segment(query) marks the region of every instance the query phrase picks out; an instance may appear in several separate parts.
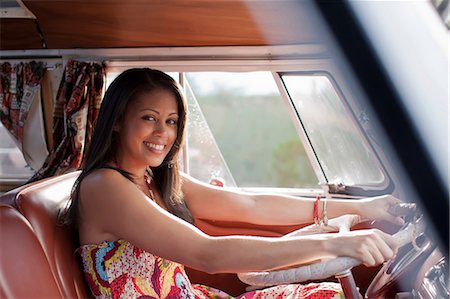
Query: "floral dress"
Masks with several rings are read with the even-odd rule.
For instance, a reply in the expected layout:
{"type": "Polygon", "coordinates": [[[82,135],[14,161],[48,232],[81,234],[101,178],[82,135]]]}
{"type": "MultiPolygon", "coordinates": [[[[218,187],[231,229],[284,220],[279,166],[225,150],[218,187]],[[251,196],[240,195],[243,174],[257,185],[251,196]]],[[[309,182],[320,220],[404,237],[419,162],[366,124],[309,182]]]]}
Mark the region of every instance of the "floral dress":
{"type": "MultiPolygon", "coordinates": [[[[222,291],[206,286],[195,284],[191,284],[185,272],[183,265],[158,257],[139,248],[124,240],[105,242],[98,245],[83,245],[79,249],[83,262],[84,274],[93,295],[97,298],[138,298],[142,299],[159,298],[163,299],[178,298],[201,299],[211,299],[233,298],[222,291]]],[[[307,285],[294,284],[278,286],[265,289],[248,292],[236,297],[236,299],[273,298],[344,298],[339,284],[333,283],[312,283],[307,285]]]]}

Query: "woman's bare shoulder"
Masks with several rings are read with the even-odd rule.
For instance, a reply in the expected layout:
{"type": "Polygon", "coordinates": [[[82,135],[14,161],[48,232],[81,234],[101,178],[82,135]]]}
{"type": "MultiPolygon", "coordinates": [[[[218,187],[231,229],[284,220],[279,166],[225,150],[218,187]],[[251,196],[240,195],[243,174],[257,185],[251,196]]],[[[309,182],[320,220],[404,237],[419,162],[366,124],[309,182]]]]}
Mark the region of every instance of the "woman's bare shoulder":
{"type": "Polygon", "coordinates": [[[121,185],[125,183],[130,182],[127,178],[118,171],[113,169],[107,168],[100,168],[93,171],[83,178],[82,182],[80,183],[80,187],[85,189],[96,188],[103,186],[107,186],[112,185],[119,184],[121,185]]]}
{"type": "Polygon", "coordinates": [[[86,185],[90,185],[90,183],[108,183],[108,182],[117,180],[121,178],[126,179],[119,171],[109,168],[100,168],[95,170],[94,170],[87,175],[83,180],[82,182],[86,185]]]}
{"type": "Polygon", "coordinates": [[[106,168],[102,168],[93,171],[86,176],[80,183],[80,199],[82,203],[84,198],[96,198],[96,201],[89,200],[90,203],[95,204],[102,204],[102,199],[108,198],[109,199],[114,198],[113,194],[116,194],[133,186],[131,182],[124,176],[116,170],[106,168]]]}
{"type": "Polygon", "coordinates": [[[127,219],[130,219],[131,211],[138,209],[142,209],[143,205],[148,204],[142,194],[130,180],[117,171],[112,169],[99,169],[90,173],[84,178],[80,184],[79,201],[80,225],[79,229],[80,241],[85,244],[98,243],[104,240],[114,240],[127,235],[119,234],[120,229],[117,227],[125,227],[127,219]]]}
{"type": "Polygon", "coordinates": [[[83,244],[97,244],[107,240],[116,240],[117,236],[105,229],[109,218],[113,215],[117,213],[116,210],[120,210],[119,201],[115,195],[121,192],[121,189],[127,188],[127,179],[117,171],[112,169],[103,168],[95,170],[90,173],[80,182],[80,186],[78,198],[80,203],[79,208],[80,217],[79,232],[80,242],[83,244]]]}

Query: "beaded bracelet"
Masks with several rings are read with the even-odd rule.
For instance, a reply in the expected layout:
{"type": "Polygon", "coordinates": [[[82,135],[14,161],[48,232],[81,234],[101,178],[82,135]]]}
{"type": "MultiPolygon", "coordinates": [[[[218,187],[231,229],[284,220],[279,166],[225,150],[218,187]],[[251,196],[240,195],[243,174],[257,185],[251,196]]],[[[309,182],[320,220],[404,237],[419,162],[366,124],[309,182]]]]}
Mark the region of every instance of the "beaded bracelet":
{"type": "Polygon", "coordinates": [[[322,215],[323,223],[326,227],[328,225],[327,208],[327,202],[328,196],[324,199],[323,204],[323,208],[322,215]]]}
{"type": "Polygon", "coordinates": [[[314,222],[317,226],[322,225],[322,224],[326,226],[328,225],[327,208],[327,201],[326,197],[322,204],[322,217],[319,216],[319,205],[321,197],[320,195],[317,195],[316,199],[314,203],[313,212],[313,218],[314,222]]]}
{"type": "Polygon", "coordinates": [[[313,212],[313,218],[314,222],[316,225],[320,225],[321,224],[321,220],[319,216],[319,204],[321,196],[319,195],[318,194],[314,203],[313,212]]]}

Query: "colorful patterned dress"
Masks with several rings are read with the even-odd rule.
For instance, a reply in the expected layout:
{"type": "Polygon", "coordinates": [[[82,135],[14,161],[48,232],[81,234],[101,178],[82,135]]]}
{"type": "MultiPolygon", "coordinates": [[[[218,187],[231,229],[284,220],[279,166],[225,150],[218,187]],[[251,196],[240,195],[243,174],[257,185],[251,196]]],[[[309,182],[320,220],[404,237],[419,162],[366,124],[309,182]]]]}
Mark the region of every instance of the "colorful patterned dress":
{"type": "MultiPolygon", "coordinates": [[[[95,298],[138,298],[142,299],[161,298],[217,299],[228,298],[234,298],[219,290],[196,284],[191,284],[185,272],[183,265],[158,257],[138,248],[123,239],[118,241],[104,242],[99,245],[84,245],[79,248],[83,263],[85,277],[95,298]]],[[[292,284],[272,287],[267,289],[248,292],[237,297],[238,299],[271,298],[344,298],[339,285],[335,283],[326,283],[316,284],[312,283],[307,285],[292,284]]]]}

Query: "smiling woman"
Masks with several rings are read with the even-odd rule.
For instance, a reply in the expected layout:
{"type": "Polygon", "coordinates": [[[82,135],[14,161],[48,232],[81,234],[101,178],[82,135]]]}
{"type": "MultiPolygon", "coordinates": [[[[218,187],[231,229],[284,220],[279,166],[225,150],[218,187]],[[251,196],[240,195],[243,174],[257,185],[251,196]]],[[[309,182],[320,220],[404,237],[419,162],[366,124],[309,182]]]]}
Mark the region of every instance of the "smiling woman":
{"type": "MultiPolygon", "coordinates": [[[[90,147],[87,151],[82,173],[77,181],[80,182],[93,171],[106,166],[116,168],[130,180],[143,187],[148,183],[145,177],[147,167],[152,168],[147,175],[151,177],[155,172],[155,180],[166,206],[173,213],[188,221],[192,222],[192,217],[180,198],[180,186],[178,176],[178,165],[172,162],[178,160],[178,155],[184,134],[184,126],[186,118],[186,110],[182,93],[178,84],[169,76],[159,71],[142,69],[133,69],[125,72],[110,85],[103,101],[90,147]]],[[[77,207],[79,186],[77,182],[76,189],[66,222],[76,224],[78,211],[77,207]]]]}
{"type": "MultiPolygon", "coordinates": [[[[25,125],[22,149],[19,134],[10,134],[26,162],[37,171],[28,178],[0,176],[0,188],[11,190],[0,197],[0,298],[83,298],[95,296],[99,298],[198,298],[297,298],[337,297],[359,298],[358,289],[368,298],[393,298],[397,296],[448,298],[448,184],[445,175],[448,130],[443,130],[448,119],[445,74],[448,30],[428,0],[411,3],[395,1],[200,0],[142,1],[71,1],[21,0],[36,19],[0,18],[0,64],[14,67],[15,72],[0,71],[0,100],[2,121],[9,132],[25,125]],[[25,120],[31,93],[18,93],[23,81],[19,65],[34,61],[45,68],[40,86],[29,85],[36,96],[25,120]],[[29,146],[36,136],[44,154],[38,156],[36,148],[29,146]],[[350,226],[363,219],[351,232],[337,223],[342,219],[350,226]],[[302,281],[331,279],[335,282],[306,284],[302,281]],[[350,273],[336,264],[352,268],[357,287],[350,273]],[[12,118],[20,120],[20,124],[7,125],[12,118]],[[383,269],[373,267],[389,259],[383,269]],[[37,181],[22,185],[32,175],[37,181]],[[398,198],[411,204],[397,206],[398,198]]],[[[0,148],[10,146],[0,135],[0,148]]],[[[440,14],[449,6],[438,4],[440,14]]],[[[0,172],[8,169],[1,163],[0,172]]]]}
{"type": "MultiPolygon", "coordinates": [[[[77,226],[80,243],[79,248],[87,281],[94,295],[98,297],[137,297],[143,295],[163,297],[228,298],[227,294],[215,289],[190,283],[183,265],[211,273],[258,271],[287,267],[335,254],[350,255],[363,261],[368,265],[376,265],[391,257],[396,250],[395,239],[380,231],[365,231],[356,234],[294,237],[273,239],[244,236],[211,237],[194,226],[194,219],[233,221],[245,220],[250,223],[261,224],[283,223],[287,225],[309,221],[309,213],[291,213],[310,209],[313,204],[310,200],[278,195],[256,195],[208,186],[178,171],[178,155],[183,144],[186,115],[185,100],[178,83],[165,73],[150,69],[130,69],[118,76],[109,87],[104,98],[90,146],[87,151],[82,171],[75,183],[69,207],[62,216],[63,223],[77,226]],[[349,252],[342,247],[343,243],[365,244],[368,249],[358,252],[349,252]],[[274,254],[280,258],[276,260],[267,258],[274,254]],[[306,249],[298,254],[299,245],[306,249]],[[268,210],[278,212],[271,215],[268,210]]],[[[279,286],[243,294],[238,298],[255,298],[274,296],[309,298],[309,294],[323,298],[339,297],[342,291],[339,285],[334,283],[304,285],[296,284],[279,286]]],[[[334,201],[329,202],[329,217],[339,216],[347,211],[371,217],[364,209],[380,212],[375,216],[397,221],[384,209],[399,202],[390,196],[354,203],[334,201]]]]}

